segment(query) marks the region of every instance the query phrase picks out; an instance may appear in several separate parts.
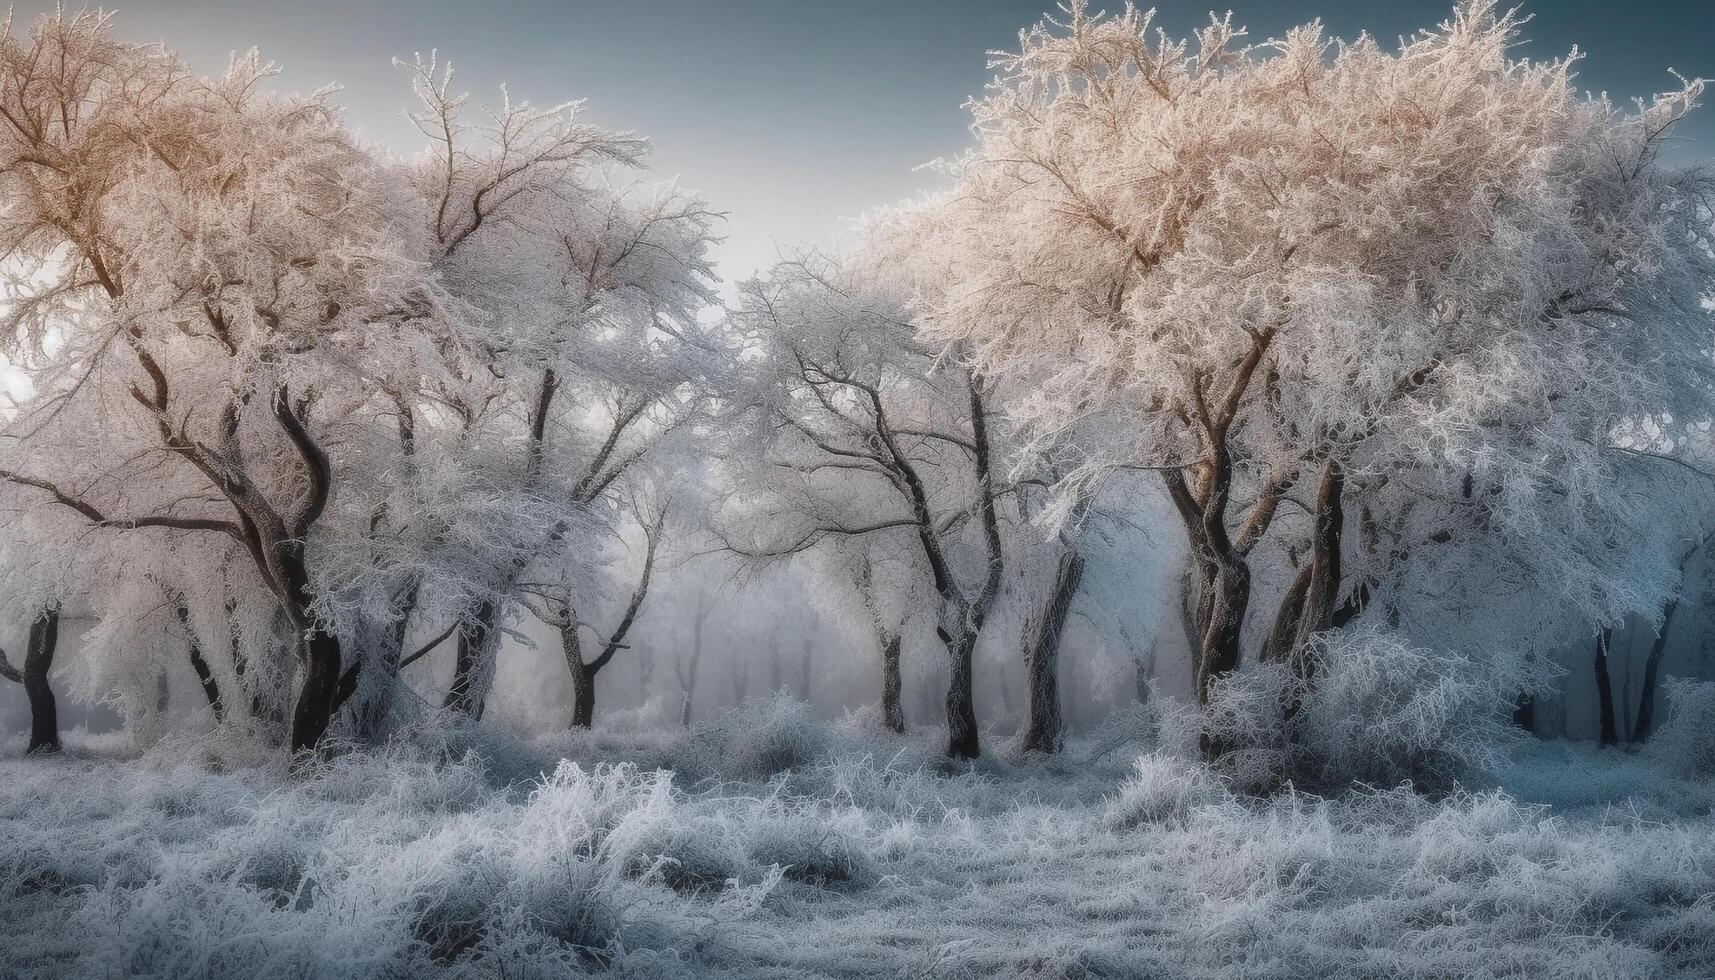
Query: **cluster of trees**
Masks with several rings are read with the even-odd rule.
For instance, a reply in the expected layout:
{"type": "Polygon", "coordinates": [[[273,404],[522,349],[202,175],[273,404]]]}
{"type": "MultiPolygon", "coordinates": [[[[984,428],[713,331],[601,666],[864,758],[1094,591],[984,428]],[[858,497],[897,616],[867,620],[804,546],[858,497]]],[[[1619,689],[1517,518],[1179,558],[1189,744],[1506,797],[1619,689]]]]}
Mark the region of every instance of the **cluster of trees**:
{"type": "MultiPolygon", "coordinates": [[[[1672,617],[1682,567],[1709,520],[1704,455],[1715,372],[1715,219],[1708,176],[1663,165],[1662,148],[1703,87],[1694,81],[1628,112],[1574,90],[1570,63],[1515,60],[1517,20],[1480,0],[1393,51],[1304,28],[1251,48],[1229,18],[1175,41],[1135,9],[1100,17],[1075,1],[1023,35],[973,109],[974,146],[948,164],[945,192],[874,215],[854,256],[796,255],[720,299],[709,256],[721,216],[692,193],[637,179],[647,142],[580,122],[578,103],[473,110],[434,57],[406,63],[425,149],[410,160],[382,156],[347,133],[329,93],[281,98],[255,53],[204,79],[161,47],[118,42],[101,13],[54,14],[0,45],[0,241],[6,260],[5,355],[20,376],[0,437],[0,609],[32,631],[21,669],[3,670],[30,690],[36,749],[58,742],[49,672],[62,609],[94,617],[84,648],[129,716],[141,713],[163,664],[191,665],[217,722],[277,734],[293,750],[384,736],[401,700],[422,696],[400,672],[432,653],[452,653],[440,707],[480,719],[508,642],[531,620],[558,636],[571,682],[570,724],[591,725],[601,673],[628,651],[670,564],[715,563],[723,575],[791,563],[806,574],[849,647],[876,659],[882,724],[904,731],[905,650],[928,646],[945,659],[947,753],[978,755],[977,652],[1003,621],[1026,677],[1021,748],[1053,753],[1062,740],[1059,651],[1075,612],[1136,662],[1139,697],[1164,638],[1188,650],[1193,695],[1204,706],[1245,662],[1281,664],[1312,686],[1325,634],[1362,618],[1426,646],[1521,661],[1520,709],[1552,681],[1551,647],[1569,622],[1593,640],[1597,677],[1615,624],[1672,617]],[[1113,541],[1153,531],[1154,561],[1115,561],[1113,541]],[[1122,606],[1164,610],[1146,636],[1122,606]]],[[[665,656],[690,704],[712,593],[697,596],[691,654],[665,656]]],[[[1637,721],[1647,733],[1653,669],[1637,721]]]]}

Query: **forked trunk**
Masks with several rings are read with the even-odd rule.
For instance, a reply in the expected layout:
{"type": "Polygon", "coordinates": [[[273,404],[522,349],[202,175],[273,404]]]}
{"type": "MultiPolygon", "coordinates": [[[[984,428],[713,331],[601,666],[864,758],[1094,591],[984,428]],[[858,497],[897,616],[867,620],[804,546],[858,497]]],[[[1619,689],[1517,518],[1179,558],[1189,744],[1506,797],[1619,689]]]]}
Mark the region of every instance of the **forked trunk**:
{"type": "Polygon", "coordinates": [[[586,662],[583,657],[581,641],[575,619],[569,615],[559,625],[562,641],[563,652],[571,675],[573,686],[573,708],[570,727],[588,729],[592,727],[595,702],[595,685],[597,674],[605,662],[586,662]]]}
{"type": "MultiPolygon", "coordinates": [[[[1337,604],[1342,572],[1343,508],[1344,472],[1338,460],[1330,459],[1323,463],[1318,487],[1308,559],[1282,599],[1272,628],[1259,655],[1261,661],[1280,660],[1286,662],[1298,675],[1308,681],[1315,670],[1309,649],[1315,636],[1332,628],[1341,612],[1337,604]]],[[[1357,614],[1355,606],[1341,618],[1342,623],[1357,614]]]]}
{"type": "Polygon", "coordinates": [[[42,612],[31,626],[22,672],[22,681],[31,707],[31,732],[27,753],[59,751],[60,747],[57,725],[57,705],[49,680],[49,675],[57,649],[58,629],[60,614],[59,606],[55,604],[42,612]]]}
{"type": "Polygon", "coordinates": [[[1240,560],[1217,564],[1206,594],[1208,612],[1200,643],[1202,655],[1196,664],[1195,679],[1199,706],[1207,706],[1210,688],[1213,681],[1235,670],[1240,661],[1240,642],[1244,618],[1251,595],[1251,582],[1249,568],[1240,560]]]}
{"type": "Polygon", "coordinates": [[[901,638],[897,636],[883,636],[882,641],[882,680],[881,703],[883,722],[888,729],[898,734],[905,734],[906,722],[901,700],[902,688],[901,649],[901,638]]]}
{"type": "Polygon", "coordinates": [[[1024,750],[1051,754],[1059,751],[1062,739],[1063,721],[1058,686],[1059,646],[1072,604],[1081,582],[1085,561],[1076,550],[1067,550],[1060,555],[1054,586],[1033,644],[1027,652],[1026,667],[1029,696],[1028,722],[1023,745],[1024,750]]]}

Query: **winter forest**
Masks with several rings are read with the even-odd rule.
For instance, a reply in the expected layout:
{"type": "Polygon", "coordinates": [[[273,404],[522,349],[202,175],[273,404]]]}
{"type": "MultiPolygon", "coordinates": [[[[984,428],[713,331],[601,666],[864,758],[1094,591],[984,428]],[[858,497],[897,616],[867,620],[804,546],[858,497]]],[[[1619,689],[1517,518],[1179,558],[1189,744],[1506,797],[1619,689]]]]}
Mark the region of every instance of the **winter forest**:
{"type": "Polygon", "coordinates": [[[1715,976],[1715,171],[1676,152],[1705,84],[1658,65],[1665,93],[1636,103],[1586,91],[1581,54],[1526,59],[1529,12],[1468,0],[1397,42],[1305,26],[1267,37],[1220,13],[1186,36],[1157,26],[1154,12],[1069,1],[995,51],[926,193],[867,211],[841,247],[784,244],[754,277],[716,264],[730,211],[653,167],[649,136],[593,122],[577,92],[467,89],[448,52],[401,53],[391,71],[418,145],[381,146],[349,126],[338,87],[288,95],[264,44],[211,75],[92,9],[9,20],[0,60],[0,978],[1371,978],[1715,976]]]}

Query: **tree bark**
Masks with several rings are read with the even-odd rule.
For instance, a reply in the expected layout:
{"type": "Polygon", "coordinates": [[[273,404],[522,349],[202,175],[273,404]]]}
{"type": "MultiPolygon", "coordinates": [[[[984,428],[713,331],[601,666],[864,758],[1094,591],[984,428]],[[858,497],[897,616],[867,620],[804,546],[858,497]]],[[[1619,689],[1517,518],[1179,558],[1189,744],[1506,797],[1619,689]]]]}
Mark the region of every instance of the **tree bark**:
{"type": "Polygon", "coordinates": [[[26,753],[57,752],[60,748],[57,721],[57,703],[49,681],[49,674],[57,651],[58,629],[60,610],[57,603],[43,611],[32,624],[22,671],[22,681],[31,709],[31,734],[26,753]]]}
{"type": "Polygon", "coordinates": [[[341,650],[338,638],[319,625],[311,628],[299,643],[300,672],[301,676],[297,702],[294,708],[290,744],[293,753],[316,749],[330,726],[335,708],[341,672],[341,650]]]}
{"type": "Polygon", "coordinates": [[[883,635],[881,639],[882,673],[881,705],[884,726],[898,734],[905,734],[906,724],[902,703],[901,637],[883,635]]]}
{"type": "Polygon", "coordinates": [[[203,656],[197,643],[193,641],[189,648],[189,659],[204,692],[208,703],[217,723],[225,720],[225,709],[219,686],[208,662],[203,656]]]}
{"type": "Polygon", "coordinates": [[[1059,559],[1054,586],[1033,644],[1027,652],[1026,663],[1029,696],[1028,725],[1023,743],[1023,750],[1053,754],[1060,750],[1064,728],[1058,688],[1059,648],[1065,625],[1081,582],[1086,560],[1074,549],[1063,552],[1059,559]]]}
{"type": "Polygon", "coordinates": [[[201,651],[197,638],[191,628],[188,608],[181,603],[176,610],[177,618],[188,634],[189,660],[197,676],[209,705],[217,723],[225,721],[225,708],[218,683],[208,662],[201,651]]]}
{"type": "Polygon", "coordinates": [[[479,721],[485,708],[486,694],[485,676],[497,625],[498,609],[493,601],[484,601],[474,614],[459,626],[453,678],[443,702],[443,707],[466,715],[479,721]]]}
{"type": "Polygon", "coordinates": [[[976,759],[980,754],[978,727],[974,706],[974,650],[978,637],[978,629],[967,625],[955,639],[942,629],[940,635],[950,654],[949,682],[945,700],[948,740],[946,755],[959,759],[976,759]]]}
{"type": "Polygon", "coordinates": [[[1611,641],[1611,629],[1604,627],[1597,636],[1593,664],[1600,731],[1599,737],[1601,746],[1618,745],[1618,731],[1612,696],[1611,683],[1608,667],[1608,651],[1611,641]]]}
{"type": "Polygon", "coordinates": [[[1342,572],[1343,510],[1344,471],[1339,461],[1331,458],[1324,462],[1319,480],[1308,559],[1281,601],[1273,626],[1259,655],[1261,661],[1285,661],[1298,676],[1309,682],[1313,677],[1315,665],[1310,654],[1310,646],[1315,636],[1334,627],[1336,620],[1347,622],[1355,612],[1343,616],[1337,604],[1342,572]]]}
{"type": "Polygon", "coordinates": [[[572,672],[574,700],[571,726],[575,728],[590,729],[593,724],[593,715],[595,704],[595,693],[596,671],[586,666],[575,668],[572,672]]]}
{"type": "Polygon", "coordinates": [[[588,729],[592,727],[595,702],[595,678],[606,662],[586,662],[582,655],[582,647],[575,618],[569,613],[558,625],[561,634],[563,650],[573,682],[573,710],[570,725],[574,728],[588,729]]]}
{"type": "Polygon", "coordinates": [[[1641,743],[1648,740],[1653,730],[1653,709],[1659,682],[1659,668],[1665,656],[1669,632],[1678,604],[1678,598],[1666,603],[1660,628],[1652,644],[1646,663],[1642,681],[1636,719],[1632,734],[1632,741],[1641,743]]]}

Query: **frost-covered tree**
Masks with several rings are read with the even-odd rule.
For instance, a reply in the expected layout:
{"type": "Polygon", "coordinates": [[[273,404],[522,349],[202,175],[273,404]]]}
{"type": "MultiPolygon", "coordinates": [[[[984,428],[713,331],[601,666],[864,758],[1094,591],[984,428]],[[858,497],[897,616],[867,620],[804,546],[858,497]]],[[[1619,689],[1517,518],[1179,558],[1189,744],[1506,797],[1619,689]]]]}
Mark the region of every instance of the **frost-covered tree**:
{"type": "Polygon", "coordinates": [[[1389,52],[1370,38],[1335,43],[1314,24],[1252,49],[1236,46],[1243,31],[1218,18],[1188,42],[1150,33],[1150,15],[1132,8],[1107,18],[1072,0],[1063,17],[1023,32],[1019,50],[995,56],[999,77],[973,106],[976,146],[952,164],[953,190],[889,216],[882,232],[911,244],[915,319],[929,341],[962,353],[977,372],[1027,389],[1012,411],[1044,444],[1076,446],[1083,462],[1065,481],[1072,486],[1119,465],[1157,469],[1191,548],[1196,696],[1237,666],[1253,592],[1277,597],[1254,642],[1260,657],[1311,670],[1310,638],[1354,612],[1401,567],[1424,560],[1413,547],[1354,549],[1348,533],[1364,508],[1411,526],[1405,538],[1461,536],[1536,568],[1535,594],[1561,594],[1598,624],[1648,598],[1620,575],[1651,555],[1635,529],[1652,518],[1634,509],[1619,441],[1668,436],[1709,415],[1708,213],[1696,182],[1662,168],[1659,148],[1702,89],[1692,82],[1629,113],[1575,93],[1568,61],[1526,62],[1509,55],[1520,21],[1484,0],[1462,4],[1449,21],[1389,52]]]}
{"type": "Polygon", "coordinates": [[[105,14],[61,12],[0,43],[0,245],[7,257],[6,354],[28,373],[33,393],[10,420],[0,474],[23,500],[76,513],[98,537],[120,537],[148,549],[174,534],[221,534],[247,557],[250,588],[267,590],[288,622],[299,669],[290,743],[301,750],[321,740],[339,699],[343,653],[337,628],[320,609],[314,545],[341,466],[334,453],[352,422],[350,404],[366,397],[389,362],[369,355],[374,348],[404,343],[439,315],[394,190],[346,133],[326,93],[284,99],[262,92],[273,69],[253,53],[235,59],[224,77],[200,79],[161,47],[113,40],[105,14]]]}
{"type": "MultiPolygon", "coordinates": [[[[411,177],[426,206],[436,271],[481,324],[455,385],[419,400],[443,431],[446,452],[466,479],[453,509],[418,546],[443,554],[435,615],[452,619],[458,648],[445,706],[480,717],[506,617],[522,611],[520,581],[576,574],[557,594],[555,620],[573,624],[599,577],[589,558],[625,506],[627,481],[649,467],[649,456],[682,442],[724,354],[698,324],[697,312],[714,301],[708,253],[717,214],[674,185],[629,185],[613,172],[640,164],[648,146],[632,134],[607,131],[579,121],[579,102],[540,108],[508,99],[483,122],[468,121],[465,97],[452,92],[452,70],[430,58],[410,65],[420,108],[411,116],[429,142],[411,177]],[[499,510],[530,516],[499,527],[509,538],[501,546],[471,528],[493,527],[497,501],[510,501],[499,510]]],[[[623,633],[608,637],[596,661],[623,647],[623,633]]],[[[421,592],[420,572],[395,588],[406,594],[421,592]]],[[[636,515],[643,526],[654,527],[654,516],[636,515]]],[[[578,650],[567,649],[568,663],[581,661],[578,650]]]]}
{"type": "Polygon", "coordinates": [[[946,699],[949,756],[971,758],[979,754],[973,675],[976,644],[1001,587],[1004,562],[998,480],[989,434],[989,395],[983,380],[952,364],[941,364],[919,346],[912,328],[884,289],[823,256],[780,264],[767,277],[745,283],[735,321],[761,354],[749,447],[756,455],[740,455],[740,469],[762,474],[766,484],[715,519],[728,550],[748,557],[780,558],[849,538],[883,534],[910,543],[913,561],[927,568],[933,596],[931,618],[950,659],[950,679],[946,699]]]}

